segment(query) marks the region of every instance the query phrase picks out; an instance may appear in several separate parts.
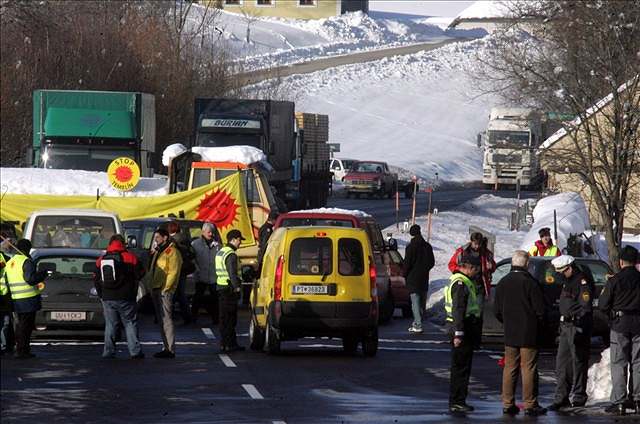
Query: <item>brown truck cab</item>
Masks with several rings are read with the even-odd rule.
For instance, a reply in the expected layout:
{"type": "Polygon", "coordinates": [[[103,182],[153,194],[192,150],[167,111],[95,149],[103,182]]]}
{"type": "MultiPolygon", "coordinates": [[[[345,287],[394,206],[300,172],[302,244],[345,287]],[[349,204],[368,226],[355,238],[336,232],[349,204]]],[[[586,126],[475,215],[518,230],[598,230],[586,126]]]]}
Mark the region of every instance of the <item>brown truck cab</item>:
{"type": "Polygon", "coordinates": [[[358,197],[362,194],[367,194],[370,198],[376,195],[382,198],[386,197],[392,198],[397,189],[398,179],[397,174],[391,173],[387,162],[367,161],[356,161],[344,177],[344,184],[347,197],[354,195],[358,197]]]}

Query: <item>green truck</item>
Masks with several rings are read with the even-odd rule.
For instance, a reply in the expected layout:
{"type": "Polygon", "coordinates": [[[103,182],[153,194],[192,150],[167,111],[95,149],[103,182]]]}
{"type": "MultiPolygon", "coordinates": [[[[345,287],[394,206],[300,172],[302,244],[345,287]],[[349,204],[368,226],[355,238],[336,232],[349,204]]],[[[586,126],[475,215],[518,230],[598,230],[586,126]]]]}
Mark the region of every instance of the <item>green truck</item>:
{"type": "Polygon", "coordinates": [[[27,155],[33,166],[50,169],[65,169],[99,171],[106,171],[110,162],[119,157],[130,157],[138,163],[143,177],[153,176],[153,164],[156,141],[155,136],[155,98],[152,94],[130,92],[56,90],[34,90],[33,95],[33,137],[32,150],[27,155]]]}

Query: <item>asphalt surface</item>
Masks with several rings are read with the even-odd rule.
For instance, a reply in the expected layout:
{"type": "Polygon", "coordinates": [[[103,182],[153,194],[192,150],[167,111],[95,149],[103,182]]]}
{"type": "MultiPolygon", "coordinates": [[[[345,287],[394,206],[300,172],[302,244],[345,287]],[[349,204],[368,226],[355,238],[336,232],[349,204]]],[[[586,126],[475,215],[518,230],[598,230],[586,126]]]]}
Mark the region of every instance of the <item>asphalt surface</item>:
{"type": "MultiPolygon", "coordinates": [[[[150,355],[161,348],[159,329],[148,315],[141,318],[140,335],[147,358],[142,360],[129,360],[125,343],[119,343],[117,359],[101,360],[102,343],[98,339],[53,340],[38,338],[32,347],[37,358],[26,360],[1,357],[1,419],[3,423],[65,422],[69,423],[327,423],[503,422],[536,421],[529,417],[506,418],[501,415],[500,390],[501,370],[497,364],[501,351],[500,344],[488,344],[475,354],[468,402],[477,408],[465,418],[447,413],[450,352],[447,338],[440,327],[427,323],[423,335],[409,335],[406,330],[411,322],[398,316],[389,324],[380,327],[380,350],[375,358],[344,354],[340,340],[310,339],[283,343],[283,354],[274,357],[262,352],[246,351],[225,356],[218,353],[218,331],[192,326],[177,326],[177,355],[175,359],[154,359],[150,355]]],[[[560,414],[550,413],[540,422],[611,422],[610,417],[602,415],[601,406],[560,414]]],[[[549,404],[554,389],[553,352],[546,351],[541,354],[540,402],[549,404]]],[[[248,311],[241,311],[239,322],[240,343],[247,345],[248,311]]],[[[622,422],[632,422],[640,417],[627,416],[622,422]]],[[[593,350],[592,361],[597,360],[597,349],[593,350]]]]}
{"type": "Polygon", "coordinates": [[[435,42],[417,43],[412,45],[357,52],[348,54],[317,59],[305,62],[288,65],[274,67],[269,69],[262,69],[241,74],[239,77],[241,85],[248,85],[275,78],[281,78],[292,75],[305,74],[345,65],[375,61],[388,57],[412,54],[424,51],[434,50],[450,43],[471,40],[471,38],[452,38],[435,42]]]}

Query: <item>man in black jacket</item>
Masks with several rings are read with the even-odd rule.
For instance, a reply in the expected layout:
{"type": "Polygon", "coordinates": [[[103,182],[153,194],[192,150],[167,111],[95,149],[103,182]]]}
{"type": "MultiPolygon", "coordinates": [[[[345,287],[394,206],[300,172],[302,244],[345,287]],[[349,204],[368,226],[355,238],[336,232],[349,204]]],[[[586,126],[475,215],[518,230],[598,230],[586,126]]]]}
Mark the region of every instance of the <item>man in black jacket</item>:
{"type": "Polygon", "coordinates": [[[102,357],[108,359],[114,357],[116,352],[115,343],[118,323],[122,321],[125,331],[129,352],[132,359],[140,359],[144,358],[138,338],[137,319],[137,306],[136,299],[139,281],[144,274],[144,267],[134,254],[126,250],[124,237],[117,234],[111,237],[105,254],[96,260],[97,271],[95,275],[95,286],[102,301],[105,319],[104,348],[102,357]]]}
{"type": "Polygon", "coordinates": [[[260,227],[259,232],[259,239],[258,244],[259,248],[257,257],[258,267],[258,273],[260,273],[262,265],[263,259],[270,236],[273,232],[273,228],[276,221],[278,217],[278,211],[274,209],[270,211],[266,222],[260,227]]]}
{"type": "Polygon", "coordinates": [[[405,278],[406,285],[410,294],[413,316],[413,322],[408,331],[411,333],[422,333],[422,299],[426,297],[424,293],[428,292],[429,272],[433,267],[435,263],[432,246],[422,237],[420,226],[415,224],[408,230],[412,238],[405,251],[405,259],[403,263],[403,274],[405,278]]]}
{"type": "Polygon", "coordinates": [[[540,332],[545,310],[542,290],[537,281],[527,270],[529,258],[528,253],[522,250],[517,250],[512,257],[512,265],[511,272],[501,279],[497,286],[494,304],[494,313],[497,319],[504,325],[505,365],[503,371],[502,392],[503,410],[504,414],[515,415],[519,413],[519,409],[515,403],[515,392],[519,372],[522,372],[522,395],[526,415],[536,416],[546,413],[546,409],[539,406],[537,400],[537,383],[538,337],[540,332]]]}
{"type": "Polygon", "coordinates": [[[633,397],[636,414],[640,414],[640,272],[634,268],[638,260],[638,252],[633,246],[626,246],[620,253],[620,264],[621,270],[607,282],[599,298],[599,308],[611,318],[610,345],[610,359],[612,382],[611,405],[604,410],[610,413],[623,415],[627,412],[624,405],[627,395],[627,368],[630,364],[632,370],[633,390],[633,397]]]}

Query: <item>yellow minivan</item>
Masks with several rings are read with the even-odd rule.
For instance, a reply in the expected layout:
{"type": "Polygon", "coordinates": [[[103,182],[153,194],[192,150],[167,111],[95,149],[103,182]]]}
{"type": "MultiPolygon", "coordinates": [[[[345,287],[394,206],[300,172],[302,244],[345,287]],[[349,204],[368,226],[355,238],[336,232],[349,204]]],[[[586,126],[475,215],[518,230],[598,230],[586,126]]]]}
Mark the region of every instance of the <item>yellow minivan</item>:
{"type": "Polygon", "coordinates": [[[308,336],[325,336],[342,338],[344,351],[355,354],[360,342],[365,356],[375,356],[378,346],[378,306],[376,280],[376,269],[368,236],[362,228],[314,227],[301,227],[279,228],[271,235],[264,258],[261,276],[256,282],[251,295],[250,345],[253,350],[264,349],[270,353],[279,353],[281,341],[294,340],[308,336]]]}

